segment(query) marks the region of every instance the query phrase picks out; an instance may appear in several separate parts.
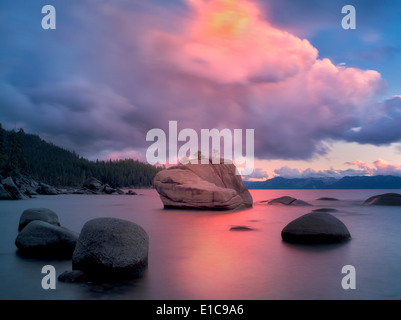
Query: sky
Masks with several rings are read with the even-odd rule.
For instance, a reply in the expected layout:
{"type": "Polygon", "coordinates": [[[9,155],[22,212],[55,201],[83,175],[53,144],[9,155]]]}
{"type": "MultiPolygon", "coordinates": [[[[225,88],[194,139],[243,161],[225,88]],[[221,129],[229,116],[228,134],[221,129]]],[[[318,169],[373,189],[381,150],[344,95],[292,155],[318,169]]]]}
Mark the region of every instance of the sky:
{"type": "Polygon", "coordinates": [[[265,0],[117,0],[45,1],[1,0],[0,5],[0,121],[6,129],[20,128],[90,159],[115,159],[134,158],[146,162],[145,153],[151,143],[145,139],[149,130],[159,128],[167,132],[169,121],[177,121],[179,130],[190,128],[198,132],[202,129],[254,129],[255,171],[245,179],[263,179],[275,177],[338,177],[349,175],[401,174],[401,36],[401,2],[396,0],[377,1],[265,0]],[[56,30],[43,30],[41,7],[49,4],[56,8],[56,30]],[[356,10],[356,29],[343,30],[341,8],[352,4],[356,10]]]}

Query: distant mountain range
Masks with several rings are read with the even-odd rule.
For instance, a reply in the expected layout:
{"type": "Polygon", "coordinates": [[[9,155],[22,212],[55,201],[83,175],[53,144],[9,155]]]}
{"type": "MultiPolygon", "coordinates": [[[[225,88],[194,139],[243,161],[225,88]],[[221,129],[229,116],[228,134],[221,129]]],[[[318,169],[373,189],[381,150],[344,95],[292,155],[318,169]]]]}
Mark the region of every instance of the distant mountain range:
{"type": "Polygon", "coordinates": [[[401,177],[395,176],[387,176],[380,175],[376,176],[347,176],[340,179],[332,178],[295,178],[291,179],[289,178],[277,177],[263,181],[244,181],[244,183],[248,189],[401,189],[401,177]]]}

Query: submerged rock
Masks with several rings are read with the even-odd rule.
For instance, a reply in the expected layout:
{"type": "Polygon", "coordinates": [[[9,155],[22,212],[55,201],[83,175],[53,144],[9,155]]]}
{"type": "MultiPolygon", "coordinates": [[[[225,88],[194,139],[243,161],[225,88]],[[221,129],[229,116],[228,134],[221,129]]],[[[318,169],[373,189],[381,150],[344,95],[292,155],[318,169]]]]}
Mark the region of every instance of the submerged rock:
{"type": "Polygon", "coordinates": [[[352,237],[343,222],[328,213],[322,212],[313,212],[302,216],[294,220],[284,227],[281,233],[282,239],[287,242],[296,243],[308,243],[312,244],[329,243],[335,243],[348,240],[352,237]]]}
{"type": "Polygon", "coordinates": [[[322,201],[339,201],[339,199],[330,197],[320,197],[322,198],[318,198],[317,200],[322,201]]]}
{"type": "Polygon", "coordinates": [[[133,278],[141,276],[148,263],[148,256],[149,238],[145,230],[140,226],[132,222],[115,218],[96,218],[86,222],[82,229],[74,252],[72,258],[72,269],[82,271],[90,277],[105,280],[118,278],[133,278]]]}
{"type": "Polygon", "coordinates": [[[230,228],[230,231],[252,231],[255,229],[245,226],[234,226],[230,228]]]}
{"type": "Polygon", "coordinates": [[[51,210],[46,208],[32,208],[24,210],[20,218],[19,223],[18,231],[19,231],[23,230],[25,226],[29,224],[31,221],[38,220],[43,221],[56,226],[60,226],[60,223],[57,214],[51,210]]]}
{"type": "Polygon", "coordinates": [[[283,205],[302,206],[310,206],[312,205],[304,201],[288,196],[282,196],[284,197],[277,198],[269,201],[268,204],[271,205],[283,205]]]}
{"type": "Polygon", "coordinates": [[[21,255],[38,258],[71,258],[78,238],[78,234],[72,231],[62,227],[53,225],[43,221],[36,220],[29,223],[18,235],[15,241],[18,251],[21,255]]]}
{"type": "Polygon", "coordinates": [[[221,210],[242,209],[252,207],[253,203],[252,197],[248,190],[243,183],[240,175],[236,175],[236,167],[232,164],[224,164],[221,160],[221,164],[212,164],[210,159],[208,164],[196,164],[178,165],[161,171],[154,177],[154,185],[163,203],[165,208],[201,209],[212,210],[221,210]]]}
{"type": "Polygon", "coordinates": [[[321,208],[312,210],[314,212],[338,212],[338,210],[333,208],[321,208]]]}
{"type": "Polygon", "coordinates": [[[387,193],[385,194],[384,194],[373,196],[366,200],[363,204],[368,205],[374,205],[395,206],[401,206],[401,194],[393,193],[387,193]]]}

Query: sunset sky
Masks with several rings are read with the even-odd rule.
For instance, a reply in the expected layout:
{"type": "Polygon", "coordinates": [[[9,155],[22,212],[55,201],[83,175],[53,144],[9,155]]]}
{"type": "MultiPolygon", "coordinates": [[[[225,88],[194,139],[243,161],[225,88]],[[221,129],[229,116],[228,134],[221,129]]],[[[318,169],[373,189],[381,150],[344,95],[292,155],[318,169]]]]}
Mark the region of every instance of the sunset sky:
{"type": "Polygon", "coordinates": [[[1,0],[0,5],[0,121],[6,129],[21,128],[90,159],[126,158],[131,157],[145,161],[145,153],[150,144],[145,138],[148,131],[156,127],[167,131],[169,120],[177,121],[179,129],[255,129],[255,170],[253,178],[330,176],[391,174],[401,176],[401,2],[396,0],[323,1],[319,0],[113,0],[50,1],[1,0]],[[357,21],[356,30],[344,30],[341,25],[343,5],[355,5],[357,21]],[[49,3],[56,8],[56,30],[43,30],[41,8],[49,3]]]}

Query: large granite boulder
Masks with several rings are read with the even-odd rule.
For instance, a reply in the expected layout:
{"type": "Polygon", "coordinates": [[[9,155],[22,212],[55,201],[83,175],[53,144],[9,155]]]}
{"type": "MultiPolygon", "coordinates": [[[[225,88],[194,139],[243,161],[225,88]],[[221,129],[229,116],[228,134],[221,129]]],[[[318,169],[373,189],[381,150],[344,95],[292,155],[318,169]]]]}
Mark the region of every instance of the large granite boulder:
{"type": "Polygon", "coordinates": [[[212,164],[210,160],[208,164],[197,164],[177,165],[161,171],[154,177],[154,185],[163,203],[165,208],[201,209],[214,210],[221,210],[242,209],[252,207],[253,203],[252,197],[248,190],[243,183],[240,175],[236,175],[236,167],[232,164],[224,164],[222,160],[220,164],[212,164]]]}
{"type": "Polygon", "coordinates": [[[384,194],[373,196],[368,199],[363,203],[366,205],[375,205],[396,206],[401,206],[401,194],[393,193],[387,193],[385,194],[384,194]]]}
{"type": "Polygon", "coordinates": [[[38,220],[43,221],[56,226],[60,226],[60,223],[57,214],[51,210],[46,208],[32,208],[24,210],[20,218],[19,223],[18,231],[19,231],[23,230],[25,226],[29,224],[31,221],[38,220]]]}
{"type": "Polygon", "coordinates": [[[323,243],[334,243],[348,240],[352,237],[344,223],[329,213],[321,212],[313,212],[302,216],[294,220],[285,226],[281,234],[283,240],[287,242],[296,243],[314,243],[318,244],[323,243]]]}
{"type": "Polygon", "coordinates": [[[282,205],[301,206],[310,206],[312,205],[302,200],[297,199],[289,196],[282,196],[284,197],[277,198],[269,201],[268,204],[271,205],[282,205]]]}
{"type": "Polygon", "coordinates": [[[133,278],[141,276],[148,263],[148,255],[149,239],[145,230],[140,226],[132,222],[115,218],[95,218],[85,223],[82,229],[74,252],[72,258],[72,269],[82,271],[90,277],[105,280],[117,278],[133,278]]]}
{"type": "Polygon", "coordinates": [[[15,241],[18,251],[21,255],[38,258],[71,258],[74,251],[76,242],[78,238],[78,234],[65,228],[42,221],[36,220],[30,222],[18,235],[15,241]]]}

